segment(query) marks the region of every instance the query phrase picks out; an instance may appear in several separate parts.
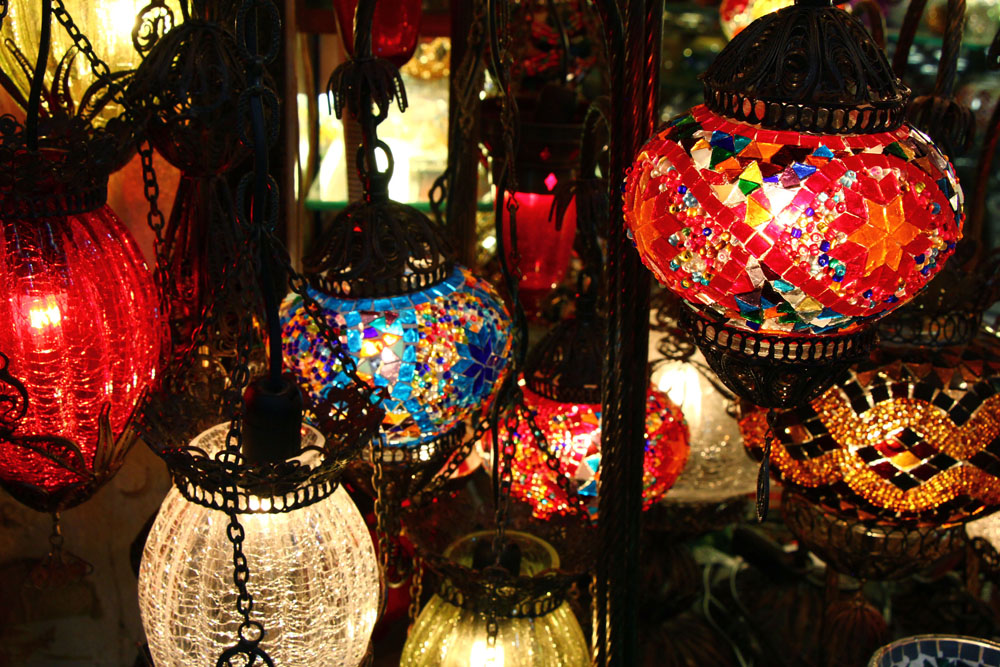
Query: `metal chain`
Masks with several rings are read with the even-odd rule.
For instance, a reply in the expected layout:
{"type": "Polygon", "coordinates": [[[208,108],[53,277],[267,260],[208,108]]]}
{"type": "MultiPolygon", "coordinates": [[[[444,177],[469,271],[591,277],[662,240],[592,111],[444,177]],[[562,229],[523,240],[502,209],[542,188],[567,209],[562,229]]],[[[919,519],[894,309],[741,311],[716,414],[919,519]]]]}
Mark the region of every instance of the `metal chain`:
{"type": "Polygon", "coordinates": [[[413,567],[411,576],[409,593],[410,597],[410,603],[408,609],[408,616],[409,622],[408,633],[413,627],[421,611],[421,602],[423,579],[423,564],[418,555],[414,555],[413,567]]]}

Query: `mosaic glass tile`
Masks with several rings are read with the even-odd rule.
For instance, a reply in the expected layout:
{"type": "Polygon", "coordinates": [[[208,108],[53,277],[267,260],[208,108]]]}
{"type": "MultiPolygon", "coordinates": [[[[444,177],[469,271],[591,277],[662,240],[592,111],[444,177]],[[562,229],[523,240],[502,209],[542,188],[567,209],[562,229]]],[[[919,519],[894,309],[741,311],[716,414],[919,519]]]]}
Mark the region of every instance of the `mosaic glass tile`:
{"type": "MultiPolygon", "coordinates": [[[[516,441],[511,496],[530,505],[535,516],[541,519],[572,512],[571,500],[559,484],[560,475],[570,480],[592,518],[596,518],[600,457],[600,405],[557,402],[541,396],[524,387],[525,404],[532,412],[550,450],[558,461],[559,467],[557,472],[548,466],[546,454],[541,450],[524,419],[518,423],[513,434],[516,441]]],[[[689,433],[681,410],[669,400],[666,394],[651,388],[647,396],[646,441],[643,477],[643,499],[647,507],[661,498],[677,479],[689,456],[689,433]]],[[[488,432],[478,444],[479,451],[488,462],[492,460],[492,435],[488,432]]],[[[502,442],[512,436],[507,428],[503,427],[498,432],[502,442]]]]}

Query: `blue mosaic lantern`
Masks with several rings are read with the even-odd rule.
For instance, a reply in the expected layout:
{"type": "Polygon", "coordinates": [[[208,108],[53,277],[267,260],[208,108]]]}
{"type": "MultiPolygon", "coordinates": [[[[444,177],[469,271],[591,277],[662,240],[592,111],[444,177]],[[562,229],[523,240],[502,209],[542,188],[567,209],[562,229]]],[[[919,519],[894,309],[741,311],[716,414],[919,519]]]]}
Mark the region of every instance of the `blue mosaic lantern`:
{"type": "MultiPolygon", "coordinates": [[[[355,360],[360,379],[385,390],[383,430],[388,445],[382,460],[432,467],[463,441],[467,422],[476,422],[490,404],[503,379],[512,342],[510,315],[493,287],[456,263],[438,225],[412,207],[375,195],[346,207],[319,241],[316,251],[304,259],[309,284],[306,293],[319,307],[325,320],[355,360]]],[[[297,376],[302,390],[314,400],[323,397],[334,387],[346,385],[350,381],[300,296],[290,293],[281,307],[284,351],[289,369],[297,376]]]]}
{"type": "MultiPolygon", "coordinates": [[[[390,446],[414,447],[459,429],[479,409],[489,404],[504,374],[511,343],[508,312],[491,286],[463,267],[455,266],[446,279],[416,292],[391,297],[371,298],[345,298],[310,288],[309,294],[321,305],[328,323],[341,334],[341,340],[357,362],[357,371],[362,380],[387,390],[383,428],[390,446]]],[[[308,316],[300,297],[291,294],[282,306],[283,337],[286,356],[303,389],[316,399],[324,395],[328,389],[348,382],[331,349],[308,316]]]]}

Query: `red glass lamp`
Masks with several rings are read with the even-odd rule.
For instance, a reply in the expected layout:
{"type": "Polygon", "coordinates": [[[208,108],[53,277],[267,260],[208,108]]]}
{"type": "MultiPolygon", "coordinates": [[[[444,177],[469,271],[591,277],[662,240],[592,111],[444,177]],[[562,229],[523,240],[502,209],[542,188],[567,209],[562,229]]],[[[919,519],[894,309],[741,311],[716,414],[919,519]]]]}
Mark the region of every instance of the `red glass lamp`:
{"type": "MultiPolygon", "coordinates": [[[[515,250],[510,233],[510,222],[506,204],[511,196],[505,193],[505,207],[503,213],[504,249],[509,265],[516,266],[520,276],[519,295],[528,314],[535,314],[540,308],[544,299],[566,276],[572,254],[576,228],[576,210],[575,201],[571,201],[559,223],[551,219],[556,195],[540,192],[518,192],[515,196],[516,203],[517,241],[515,250]]],[[[554,189],[556,178],[552,175],[550,182],[554,189]]]]}
{"type": "Polygon", "coordinates": [[[162,344],[159,305],[152,279],[137,246],[115,214],[103,202],[103,194],[52,196],[32,211],[10,196],[0,196],[0,289],[6,297],[0,304],[0,350],[10,362],[7,371],[15,384],[2,385],[2,393],[15,401],[0,427],[0,482],[11,494],[36,509],[48,511],[63,509],[86,499],[121,464],[121,458],[135,437],[131,429],[132,414],[156,375],[162,344]]]}
{"type": "MultiPolygon", "coordinates": [[[[399,68],[411,59],[416,47],[423,15],[421,0],[397,0],[393,2],[380,2],[375,6],[372,30],[372,50],[375,57],[390,60],[399,68]]],[[[354,55],[354,20],[358,0],[333,0],[339,28],[347,55],[354,55]]]]}
{"type": "Polygon", "coordinates": [[[627,180],[625,216],[645,265],[689,305],[688,318],[712,367],[735,392],[759,405],[779,407],[809,399],[828,387],[833,374],[816,372],[819,367],[836,370],[863,355],[873,336],[864,334],[870,323],[912,298],[941,269],[962,234],[963,196],[952,165],[925,135],[902,120],[909,91],[898,80],[861,23],[844,11],[813,0],[765,16],[737,35],[703,76],[706,102],[668,124],[640,151],[627,180]],[[811,35],[820,35],[823,48],[814,49],[811,35]],[[742,359],[738,372],[732,370],[733,359],[742,359]],[[828,57],[842,50],[851,57],[828,57]]]}
{"type": "MultiPolygon", "coordinates": [[[[585,509],[591,517],[596,517],[601,435],[600,383],[604,322],[590,314],[584,304],[582,317],[561,322],[533,349],[527,361],[523,389],[525,412],[533,417],[530,421],[523,413],[512,430],[502,424],[498,434],[501,441],[513,440],[515,446],[512,467],[512,496],[530,505],[534,516],[544,519],[585,509]],[[533,432],[536,426],[544,442],[533,432]]],[[[680,409],[664,393],[650,386],[647,397],[646,440],[643,469],[643,489],[644,507],[649,507],[666,494],[681,473],[689,454],[689,432],[680,409]]],[[[492,433],[488,432],[477,444],[486,461],[492,461],[493,447],[492,433]]]]}

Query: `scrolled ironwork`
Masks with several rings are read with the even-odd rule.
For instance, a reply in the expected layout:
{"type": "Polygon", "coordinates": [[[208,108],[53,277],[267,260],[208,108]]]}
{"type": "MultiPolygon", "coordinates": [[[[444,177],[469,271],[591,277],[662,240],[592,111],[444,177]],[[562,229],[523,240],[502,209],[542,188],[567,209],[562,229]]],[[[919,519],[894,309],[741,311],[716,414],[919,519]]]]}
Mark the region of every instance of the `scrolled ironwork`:
{"type": "Polygon", "coordinates": [[[716,113],[771,129],[833,134],[877,133],[892,130],[902,125],[909,90],[893,73],[885,56],[860,21],[844,11],[819,0],[797,4],[762,17],[739,33],[702,76],[706,105],[716,113]]]}
{"type": "Polygon", "coordinates": [[[498,565],[479,570],[433,556],[429,556],[425,558],[425,565],[440,576],[442,580],[438,592],[447,602],[475,613],[500,618],[534,618],[550,613],[563,603],[576,577],[552,570],[536,576],[514,576],[498,565]]]}
{"type": "Polygon", "coordinates": [[[131,35],[133,47],[144,58],[157,42],[176,25],[174,14],[164,0],[152,0],[149,4],[142,8],[137,15],[131,35]]]}
{"type": "Polygon", "coordinates": [[[524,373],[527,385],[530,390],[551,400],[568,403],[600,404],[601,398],[602,364],[606,321],[596,316],[585,316],[561,321],[530,351],[526,360],[524,373]]]}
{"type": "Polygon", "coordinates": [[[0,439],[6,439],[16,429],[19,422],[27,413],[29,402],[28,394],[24,384],[9,371],[9,358],[0,351],[0,439]]]}
{"type": "Polygon", "coordinates": [[[836,376],[852,364],[866,358],[876,339],[876,330],[870,326],[851,333],[809,337],[768,335],[731,327],[712,318],[703,311],[687,306],[681,308],[681,324],[690,333],[712,369],[729,389],[742,398],[764,408],[787,408],[815,398],[831,385],[836,376]]]}
{"type": "Polygon", "coordinates": [[[968,344],[976,336],[982,323],[984,311],[1000,298],[1000,253],[994,251],[970,268],[971,257],[979,251],[974,242],[961,242],[955,256],[925,288],[912,300],[880,321],[878,325],[880,343],[884,345],[930,348],[961,346],[968,344]]]}
{"type": "Polygon", "coordinates": [[[327,294],[352,298],[367,298],[402,295],[422,290],[447,278],[453,271],[452,250],[441,228],[413,207],[386,199],[381,201],[364,201],[353,203],[340,213],[320,240],[315,251],[303,260],[311,285],[316,289],[327,294]]]}

